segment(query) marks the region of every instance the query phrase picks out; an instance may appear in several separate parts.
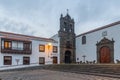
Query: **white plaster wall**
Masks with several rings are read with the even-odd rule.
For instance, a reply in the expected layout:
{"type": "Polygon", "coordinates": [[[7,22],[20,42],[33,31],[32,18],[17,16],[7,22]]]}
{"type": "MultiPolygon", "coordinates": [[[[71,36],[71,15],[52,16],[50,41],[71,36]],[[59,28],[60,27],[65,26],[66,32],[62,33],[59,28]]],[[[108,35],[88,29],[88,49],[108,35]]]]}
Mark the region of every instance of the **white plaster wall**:
{"type": "MultiPolygon", "coordinates": [[[[12,56],[12,63],[12,67],[13,65],[17,65],[16,59],[19,59],[19,61],[18,65],[23,65],[23,57],[26,57],[24,56],[29,57],[30,57],[30,65],[37,64],[39,65],[39,57],[45,57],[45,64],[52,64],[53,62],[52,58],[48,57],[48,51],[47,53],[45,49],[45,52],[39,52],[39,45],[41,44],[45,45],[49,43],[52,43],[52,46],[58,46],[58,43],[50,42],[43,41],[37,40],[32,40],[32,54],[28,55],[20,54],[16,54],[12,53],[14,54],[10,53],[12,54],[8,53],[0,53],[0,67],[7,66],[7,64],[6,66],[5,64],[4,66],[3,64],[4,60],[3,62],[4,58],[3,60],[4,56],[12,56]]],[[[52,53],[51,51],[52,55],[51,57],[54,56],[58,57],[58,53],[52,53]]],[[[1,45],[1,41],[0,40],[0,45],[1,45]]],[[[9,65],[8,66],[11,66],[11,65],[9,65]]],[[[0,47],[1,50],[1,46],[0,47]]]]}
{"type": "Polygon", "coordinates": [[[59,42],[60,38],[58,36],[58,34],[57,34],[52,37],[50,38],[53,39],[56,41],[57,41],[56,47],[57,45],[58,47],[58,54],[57,52],[58,60],[58,64],[60,64],[60,40],[59,42]]]}
{"type": "Polygon", "coordinates": [[[23,57],[26,56],[30,57],[30,55],[17,54],[13,54],[7,53],[9,54],[5,53],[2,53],[1,55],[2,57],[1,62],[2,60],[2,66],[7,66],[5,65],[4,65],[3,61],[4,63],[4,58],[3,60],[4,56],[12,56],[12,65],[17,65],[16,59],[19,59],[19,61],[18,65],[23,65],[23,57]]]}
{"type": "Polygon", "coordinates": [[[52,46],[58,46],[58,44],[57,43],[49,42],[41,41],[33,40],[32,43],[32,53],[31,58],[32,56],[31,61],[31,63],[39,63],[39,57],[45,57],[45,64],[52,64],[53,62],[52,57],[51,59],[52,56],[56,56],[57,58],[58,54],[59,53],[53,53],[51,50],[48,54],[47,48],[44,49],[46,49],[45,52],[39,52],[39,46],[40,44],[45,45],[49,44],[47,43],[52,43],[52,46]],[[49,55],[51,56],[49,58],[48,55],[49,55]],[[49,54],[53,54],[51,55],[49,54]]]}
{"type": "Polygon", "coordinates": [[[118,59],[120,60],[120,34],[119,36],[120,32],[120,24],[118,25],[116,25],[112,27],[107,28],[94,32],[87,34],[85,34],[86,38],[86,44],[84,45],[82,45],[82,41],[81,40],[82,36],[77,37],[76,40],[76,62],[78,57],[80,59],[77,61],[83,61],[83,57],[81,56],[86,55],[86,60],[91,61],[98,59],[97,58],[96,49],[97,51],[96,44],[98,40],[98,42],[102,40],[100,39],[103,39],[102,32],[107,31],[107,36],[104,36],[107,38],[111,40],[113,39],[111,38],[113,38],[115,42],[114,45],[114,59],[115,63],[117,58],[118,59]]]}
{"type": "MultiPolygon", "coordinates": [[[[48,55],[46,52],[39,52],[39,46],[40,44],[44,45],[49,43],[45,42],[39,41],[35,40],[37,41],[32,41],[32,53],[31,58],[32,56],[31,63],[39,63],[39,57],[45,57],[45,64],[48,60],[48,57],[47,59],[48,55]]],[[[46,51],[46,50],[45,49],[45,51],[46,51]]],[[[50,61],[51,61],[51,60],[50,59],[50,61]]]]}

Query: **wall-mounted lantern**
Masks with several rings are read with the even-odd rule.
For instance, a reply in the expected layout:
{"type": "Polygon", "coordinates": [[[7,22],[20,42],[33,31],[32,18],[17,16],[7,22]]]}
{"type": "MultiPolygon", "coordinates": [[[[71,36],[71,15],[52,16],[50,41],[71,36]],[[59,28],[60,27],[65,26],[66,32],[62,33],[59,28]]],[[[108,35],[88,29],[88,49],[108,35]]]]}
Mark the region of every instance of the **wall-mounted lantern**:
{"type": "Polygon", "coordinates": [[[52,43],[48,43],[47,45],[48,53],[48,57],[51,57],[52,53],[52,43]]]}

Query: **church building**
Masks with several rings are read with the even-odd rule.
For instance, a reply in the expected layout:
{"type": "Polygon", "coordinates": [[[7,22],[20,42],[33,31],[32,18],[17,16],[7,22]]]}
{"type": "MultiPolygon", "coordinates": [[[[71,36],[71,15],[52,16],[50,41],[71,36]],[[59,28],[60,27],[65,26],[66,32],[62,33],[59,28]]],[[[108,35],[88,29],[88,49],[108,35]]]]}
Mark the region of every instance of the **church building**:
{"type": "Polygon", "coordinates": [[[76,36],[76,62],[82,62],[95,61],[97,63],[115,63],[120,61],[120,35],[119,37],[120,31],[120,21],[116,22],[115,22],[101,27],[87,32],[81,34],[76,36]]]}
{"type": "Polygon", "coordinates": [[[108,63],[115,63],[120,62],[120,48],[119,50],[120,43],[120,39],[119,35],[120,31],[120,21],[109,24],[98,28],[78,35],[75,35],[74,27],[75,21],[74,23],[74,18],[73,20],[67,12],[66,16],[62,17],[64,16],[61,14],[60,21],[60,28],[58,32],[59,33],[52,38],[57,41],[58,41],[60,58],[60,63],[72,63],[76,62],[85,63],[108,63]]]}

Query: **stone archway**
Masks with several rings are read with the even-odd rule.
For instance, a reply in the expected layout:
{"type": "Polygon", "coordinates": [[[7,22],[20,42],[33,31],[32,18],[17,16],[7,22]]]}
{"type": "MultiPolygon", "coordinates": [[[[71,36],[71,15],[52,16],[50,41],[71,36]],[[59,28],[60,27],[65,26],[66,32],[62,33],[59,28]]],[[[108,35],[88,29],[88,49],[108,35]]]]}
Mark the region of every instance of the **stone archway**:
{"type": "Polygon", "coordinates": [[[114,39],[110,40],[105,37],[99,42],[98,41],[96,45],[97,47],[97,63],[114,63],[114,40],[112,40],[114,39]]]}
{"type": "Polygon", "coordinates": [[[69,51],[65,51],[65,60],[64,58],[65,62],[66,63],[71,63],[71,52],[69,51]]]}

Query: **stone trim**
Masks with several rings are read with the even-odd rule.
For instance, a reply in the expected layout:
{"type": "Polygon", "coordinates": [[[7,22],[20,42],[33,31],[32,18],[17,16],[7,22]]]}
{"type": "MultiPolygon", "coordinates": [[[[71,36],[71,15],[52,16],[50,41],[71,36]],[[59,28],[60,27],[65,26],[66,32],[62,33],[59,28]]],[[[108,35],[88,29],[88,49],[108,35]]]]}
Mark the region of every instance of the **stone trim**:
{"type": "Polygon", "coordinates": [[[110,53],[111,61],[110,63],[114,63],[114,42],[116,41],[112,40],[114,39],[110,40],[105,37],[99,42],[98,41],[96,45],[97,47],[97,53],[96,51],[97,55],[97,63],[100,63],[100,54],[99,56],[101,48],[104,47],[108,47],[110,49],[110,53]]]}

